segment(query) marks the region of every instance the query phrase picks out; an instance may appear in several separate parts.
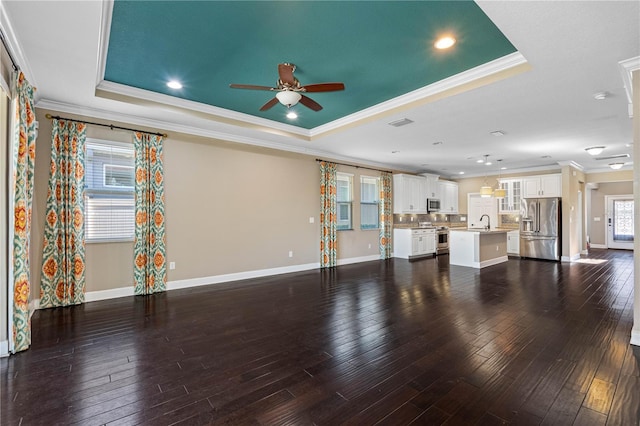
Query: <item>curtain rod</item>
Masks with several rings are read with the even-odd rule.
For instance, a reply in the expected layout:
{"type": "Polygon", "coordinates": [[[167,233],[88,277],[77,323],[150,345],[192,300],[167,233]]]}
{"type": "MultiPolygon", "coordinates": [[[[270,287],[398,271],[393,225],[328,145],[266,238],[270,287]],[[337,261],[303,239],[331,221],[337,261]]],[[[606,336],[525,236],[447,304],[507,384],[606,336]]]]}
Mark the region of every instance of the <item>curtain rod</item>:
{"type": "Polygon", "coordinates": [[[325,161],[327,162],[331,162],[335,164],[340,165],[351,167],[353,167],[357,169],[360,168],[365,169],[382,172],[388,173],[392,174],[393,172],[385,170],[378,169],[364,166],[360,166],[332,161],[320,159],[316,159],[317,162],[321,162],[325,161]]]}
{"type": "Polygon", "coordinates": [[[20,69],[18,65],[9,48],[8,43],[6,40],[4,33],[0,30],[0,40],[2,43],[12,64],[14,71],[18,71],[20,69]]]}
{"type": "Polygon", "coordinates": [[[169,136],[165,133],[162,133],[145,131],[137,129],[130,128],[118,126],[111,124],[107,124],[92,122],[88,121],[69,118],[58,116],[52,116],[51,114],[47,114],[44,116],[48,119],[54,119],[72,121],[80,123],[95,125],[110,128],[111,130],[116,129],[138,132],[160,136],[167,137],[169,136]]]}

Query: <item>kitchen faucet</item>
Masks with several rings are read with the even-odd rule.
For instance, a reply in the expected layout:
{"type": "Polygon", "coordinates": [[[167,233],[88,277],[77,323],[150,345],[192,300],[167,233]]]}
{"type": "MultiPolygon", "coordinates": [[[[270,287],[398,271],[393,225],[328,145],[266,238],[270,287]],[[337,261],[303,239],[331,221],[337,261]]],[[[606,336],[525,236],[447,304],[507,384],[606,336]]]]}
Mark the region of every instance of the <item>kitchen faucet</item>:
{"type": "Polygon", "coordinates": [[[480,217],[479,221],[482,222],[482,219],[485,217],[487,217],[488,221],[487,225],[485,226],[485,230],[489,230],[490,228],[490,219],[489,215],[485,214],[484,214],[480,217]]]}

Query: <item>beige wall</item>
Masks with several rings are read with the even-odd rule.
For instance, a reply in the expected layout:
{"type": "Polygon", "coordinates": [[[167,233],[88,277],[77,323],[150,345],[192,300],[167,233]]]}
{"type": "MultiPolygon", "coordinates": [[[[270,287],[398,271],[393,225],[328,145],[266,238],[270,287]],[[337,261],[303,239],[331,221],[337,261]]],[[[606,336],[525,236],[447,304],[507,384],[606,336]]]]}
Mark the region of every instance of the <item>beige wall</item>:
{"type": "MultiPolygon", "coordinates": [[[[176,264],[176,270],[168,270],[168,281],[194,279],[234,273],[319,263],[319,166],[313,157],[185,135],[170,134],[165,143],[165,176],[167,260],[176,264]]],[[[87,243],[86,292],[132,286],[132,243],[87,243]]],[[[43,116],[47,111],[38,110],[38,119],[41,123],[37,149],[32,246],[41,248],[50,156],[49,149],[51,122],[43,116]]],[[[338,260],[379,255],[378,231],[359,231],[359,202],[354,202],[354,231],[338,231],[338,260]]],[[[131,143],[131,133],[88,125],[88,137],[131,143]]],[[[358,168],[339,166],[337,170],[354,174],[354,200],[360,200],[359,175],[378,176],[379,172],[358,168]]],[[[31,260],[35,295],[39,294],[40,271],[42,252],[35,249],[31,260]]]]}
{"type": "Polygon", "coordinates": [[[567,260],[579,256],[586,243],[582,238],[584,234],[584,226],[583,221],[585,205],[585,197],[584,190],[586,177],[583,171],[569,165],[562,166],[562,257],[567,260]],[[583,194],[581,204],[579,205],[579,193],[583,194]]]}
{"type": "Polygon", "coordinates": [[[611,183],[602,183],[598,184],[598,188],[591,190],[591,217],[587,219],[591,222],[589,223],[590,231],[590,243],[595,244],[602,245],[606,244],[606,213],[607,207],[605,203],[605,197],[609,195],[624,195],[633,193],[633,182],[613,182],[611,183]],[[599,221],[595,221],[594,218],[599,218],[599,221]]]}

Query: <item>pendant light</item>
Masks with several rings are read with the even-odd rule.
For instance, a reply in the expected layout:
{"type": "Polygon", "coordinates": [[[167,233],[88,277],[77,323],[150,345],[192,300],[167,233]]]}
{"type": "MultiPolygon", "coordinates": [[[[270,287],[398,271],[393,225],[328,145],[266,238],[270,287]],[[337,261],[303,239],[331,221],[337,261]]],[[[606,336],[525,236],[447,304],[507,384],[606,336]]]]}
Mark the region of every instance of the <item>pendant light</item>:
{"type": "MultiPolygon", "coordinates": [[[[501,169],[500,168],[499,172],[499,176],[497,180],[496,188],[494,191],[494,197],[497,198],[504,198],[506,195],[506,189],[503,188],[499,185],[501,185],[500,181],[501,177],[501,169]]],[[[500,162],[503,161],[500,159],[495,161],[500,162]]]]}
{"type": "MultiPolygon", "coordinates": [[[[491,197],[493,194],[493,189],[488,183],[487,179],[487,175],[485,172],[485,177],[483,185],[480,189],[480,193],[481,197],[486,198],[491,197]]],[[[492,163],[488,163],[488,156],[490,155],[484,155],[484,159],[483,163],[488,166],[492,163]]]]}

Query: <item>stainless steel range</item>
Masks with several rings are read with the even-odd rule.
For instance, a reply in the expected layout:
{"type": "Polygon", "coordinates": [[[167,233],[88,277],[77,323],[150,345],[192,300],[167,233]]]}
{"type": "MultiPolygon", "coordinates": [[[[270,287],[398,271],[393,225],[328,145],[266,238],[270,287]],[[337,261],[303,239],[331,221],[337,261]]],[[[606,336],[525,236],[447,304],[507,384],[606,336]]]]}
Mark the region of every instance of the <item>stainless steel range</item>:
{"type": "Polygon", "coordinates": [[[436,255],[441,255],[449,253],[449,231],[448,227],[442,227],[436,228],[436,255]]]}

